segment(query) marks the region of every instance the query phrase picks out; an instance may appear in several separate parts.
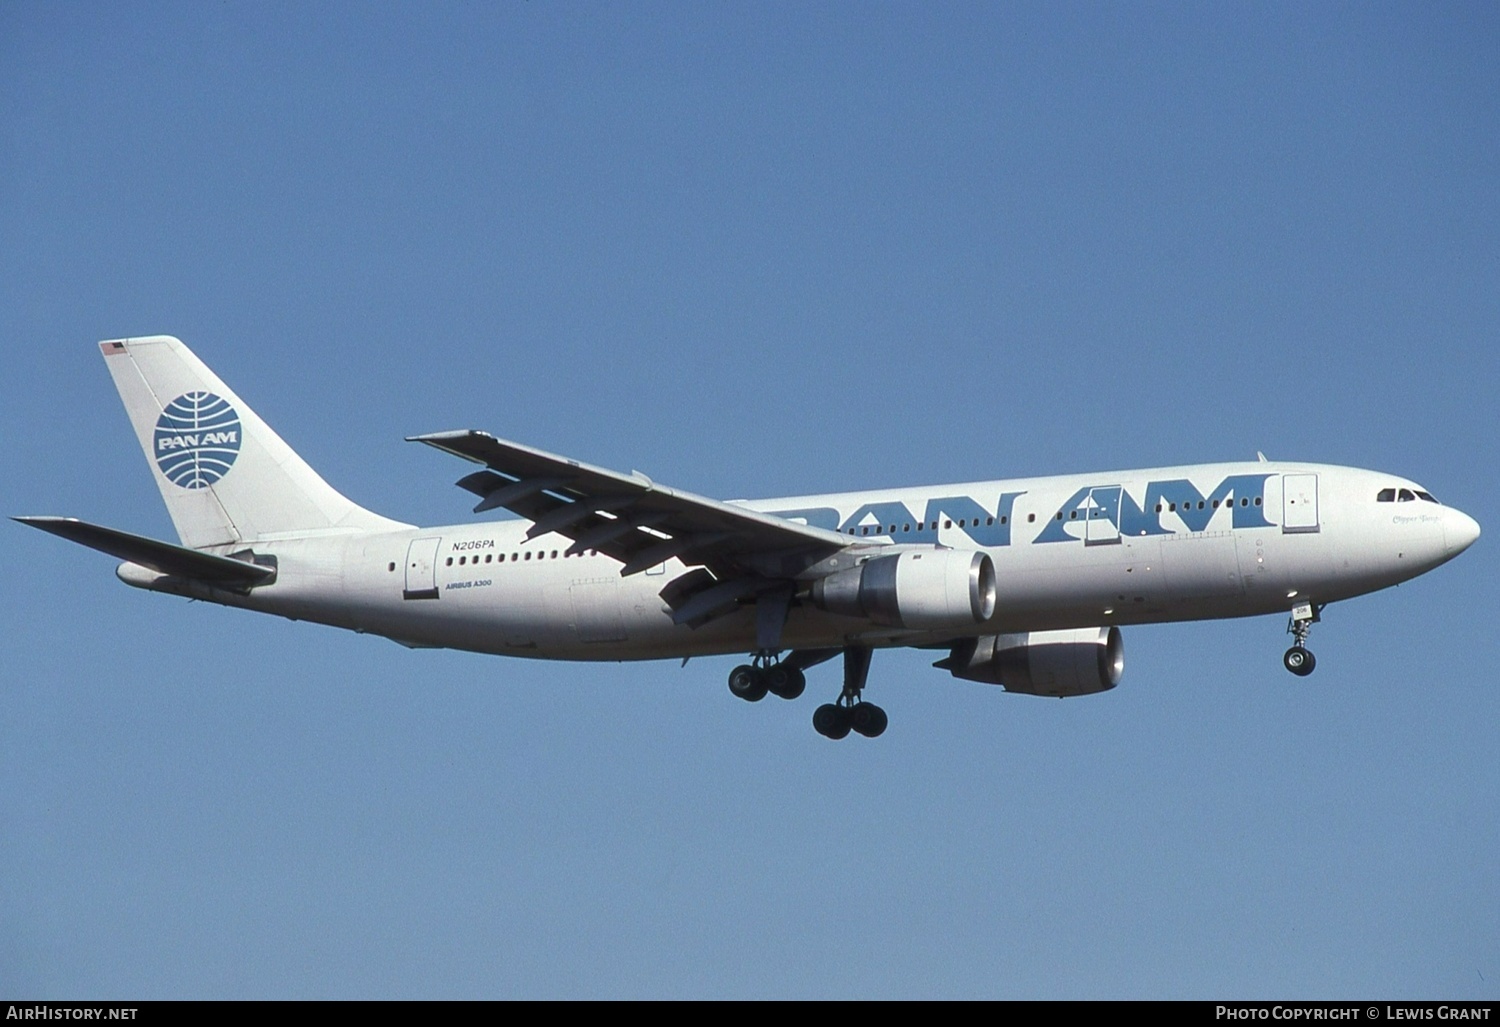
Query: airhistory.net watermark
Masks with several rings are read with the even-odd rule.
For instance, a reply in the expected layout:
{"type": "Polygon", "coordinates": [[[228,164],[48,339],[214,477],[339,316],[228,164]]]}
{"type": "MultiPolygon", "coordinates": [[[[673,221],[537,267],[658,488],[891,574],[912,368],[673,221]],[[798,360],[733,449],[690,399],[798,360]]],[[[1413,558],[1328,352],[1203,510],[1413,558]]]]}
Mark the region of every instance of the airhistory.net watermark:
{"type": "Polygon", "coordinates": [[[139,1007],[107,1006],[81,1006],[36,1003],[20,1005],[7,1005],[5,1020],[134,1020],[139,1007]]]}

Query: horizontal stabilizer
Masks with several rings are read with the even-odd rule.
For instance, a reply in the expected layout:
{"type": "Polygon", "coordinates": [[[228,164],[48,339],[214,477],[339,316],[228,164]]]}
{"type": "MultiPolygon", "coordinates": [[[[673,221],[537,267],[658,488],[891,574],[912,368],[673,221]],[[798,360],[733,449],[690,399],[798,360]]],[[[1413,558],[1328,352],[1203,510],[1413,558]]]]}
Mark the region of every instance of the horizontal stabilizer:
{"type": "Polygon", "coordinates": [[[14,517],[13,519],[115,557],[164,574],[228,587],[245,588],[267,583],[275,577],[276,569],[237,559],[211,554],[70,518],[58,517],[14,517]]]}

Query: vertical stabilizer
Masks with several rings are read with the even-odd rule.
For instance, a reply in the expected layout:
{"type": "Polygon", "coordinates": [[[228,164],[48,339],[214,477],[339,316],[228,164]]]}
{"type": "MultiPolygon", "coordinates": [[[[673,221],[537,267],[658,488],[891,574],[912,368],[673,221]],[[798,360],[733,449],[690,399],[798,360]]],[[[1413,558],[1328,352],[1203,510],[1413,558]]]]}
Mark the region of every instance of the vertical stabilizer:
{"type": "Polygon", "coordinates": [[[252,541],[270,536],[397,529],[405,526],[364,509],[334,490],[177,338],[159,336],[101,342],[101,350],[183,544],[195,548],[252,541]]]}

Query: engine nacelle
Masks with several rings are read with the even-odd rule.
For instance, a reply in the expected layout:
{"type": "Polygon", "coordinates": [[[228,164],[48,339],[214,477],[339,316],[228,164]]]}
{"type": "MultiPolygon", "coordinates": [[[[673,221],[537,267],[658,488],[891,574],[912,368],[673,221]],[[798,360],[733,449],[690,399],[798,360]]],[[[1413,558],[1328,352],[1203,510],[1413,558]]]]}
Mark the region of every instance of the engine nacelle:
{"type": "Polygon", "coordinates": [[[958,550],[932,549],[872,558],[861,564],[814,581],[809,595],[813,605],[832,613],[868,619],[879,625],[906,628],[965,628],[986,622],[994,613],[996,601],[996,577],[993,562],[987,554],[958,550]]]}
{"type": "Polygon", "coordinates": [[[934,665],[951,671],[955,677],[1003,686],[1007,691],[1054,697],[1078,696],[1106,691],[1118,685],[1124,666],[1122,637],[1117,626],[1095,628],[1008,634],[967,639],[955,645],[950,657],[934,665]]]}

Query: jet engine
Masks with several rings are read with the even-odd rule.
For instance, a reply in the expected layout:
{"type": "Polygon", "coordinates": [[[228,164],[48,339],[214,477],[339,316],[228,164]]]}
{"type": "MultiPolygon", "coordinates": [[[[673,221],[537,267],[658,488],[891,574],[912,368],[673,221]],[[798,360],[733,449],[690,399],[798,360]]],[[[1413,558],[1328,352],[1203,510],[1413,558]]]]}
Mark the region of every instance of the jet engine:
{"type": "Polygon", "coordinates": [[[993,562],[987,554],[960,550],[932,549],[872,558],[859,565],[814,581],[809,592],[810,602],[819,608],[835,614],[866,618],[879,625],[915,629],[971,627],[986,621],[994,614],[996,599],[996,577],[993,562]]]}
{"type": "Polygon", "coordinates": [[[1008,691],[1051,697],[1079,696],[1110,690],[1119,682],[1124,667],[1123,644],[1118,627],[1108,627],[995,635],[962,640],[954,646],[951,656],[933,666],[950,670],[954,676],[969,680],[1000,685],[1008,691]]]}

